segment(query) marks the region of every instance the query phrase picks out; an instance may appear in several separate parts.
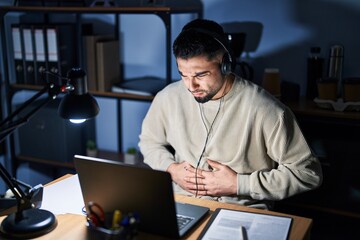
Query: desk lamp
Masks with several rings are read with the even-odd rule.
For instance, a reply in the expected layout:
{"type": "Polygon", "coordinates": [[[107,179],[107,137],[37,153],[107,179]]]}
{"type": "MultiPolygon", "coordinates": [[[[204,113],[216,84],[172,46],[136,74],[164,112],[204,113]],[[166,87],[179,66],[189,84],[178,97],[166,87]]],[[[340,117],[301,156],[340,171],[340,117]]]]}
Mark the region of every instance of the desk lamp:
{"type": "MultiPolygon", "coordinates": [[[[73,68],[68,73],[67,78],[61,76],[51,72],[46,71],[42,72],[42,77],[46,84],[39,92],[25,102],[11,114],[0,123],[0,143],[16,129],[24,124],[42,107],[55,98],[61,93],[66,93],[61,102],[58,111],[60,116],[73,122],[82,122],[97,115],[99,111],[99,107],[96,101],[87,91],[86,74],[81,68],[73,68]],[[41,103],[24,116],[14,121],[15,118],[32,103],[46,92],[48,92],[48,97],[41,103]],[[49,75],[46,81],[45,76],[49,75]]],[[[3,165],[0,163],[0,175],[14,195],[17,202],[17,211],[8,215],[1,224],[0,229],[2,233],[11,238],[32,238],[40,236],[53,230],[57,225],[56,217],[49,211],[36,208],[33,199],[33,192],[27,194],[21,189],[16,179],[12,178],[3,165]]]]}

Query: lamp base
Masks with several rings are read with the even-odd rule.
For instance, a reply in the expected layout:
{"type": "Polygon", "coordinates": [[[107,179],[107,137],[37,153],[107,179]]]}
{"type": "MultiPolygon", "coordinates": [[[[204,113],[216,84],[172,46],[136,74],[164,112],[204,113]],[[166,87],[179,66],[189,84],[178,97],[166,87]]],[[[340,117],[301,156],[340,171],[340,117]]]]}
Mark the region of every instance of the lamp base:
{"type": "Polygon", "coordinates": [[[24,210],[20,213],[15,213],[9,215],[5,218],[1,224],[1,232],[7,236],[13,238],[18,238],[25,239],[38,237],[47,233],[53,230],[57,226],[57,222],[56,218],[54,214],[48,211],[34,208],[24,210]],[[21,214],[18,217],[17,214],[21,214]]]}

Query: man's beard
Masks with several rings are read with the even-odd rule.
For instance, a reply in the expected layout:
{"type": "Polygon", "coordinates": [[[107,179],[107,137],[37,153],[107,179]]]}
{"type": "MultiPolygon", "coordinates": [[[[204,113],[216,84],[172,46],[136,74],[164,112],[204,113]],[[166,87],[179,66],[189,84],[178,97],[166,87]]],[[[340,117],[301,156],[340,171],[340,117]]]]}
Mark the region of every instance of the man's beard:
{"type": "Polygon", "coordinates": [[[214,96],[220,91],[224,84],[223,82],[222,84],[215,89],[213,87],[215,86],[213,86],[207,91],[203,90],[199,90],[202,92],[207,94],[206,95],[202,97],[194,97],[197,102],[200,103],[205,103],[213,99],[214,96]]]}
{"type": "Polygon", "coordinates": [[[195,100],[199,103],[205,103],[209,101],[214,97],[216,93],[214,94],[208,94],[203,97],[195,97],[195,100]]]}
{"type": "Polygon", "coordinates": [[[206,93],[208,93],[203,97],[194,97],[197,102],[200,103],[205,103],[211,100],[218,92],[221,88],[220,86],[220,88],[216,90],[210,89],[210,91],[209,92],[203,91],[206,93]]]}

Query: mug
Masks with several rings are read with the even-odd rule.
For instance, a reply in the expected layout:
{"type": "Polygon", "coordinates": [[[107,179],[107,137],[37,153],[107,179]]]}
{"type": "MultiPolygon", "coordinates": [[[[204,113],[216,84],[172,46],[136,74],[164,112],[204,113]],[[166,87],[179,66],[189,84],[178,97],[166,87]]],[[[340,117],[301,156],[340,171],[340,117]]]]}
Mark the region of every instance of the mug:
{"type": "Polygon", "coordinates": [[[262,85],[263,88],[276,97],[279,98],[281,97],[280,74],[279,69],[277,68],[266,68],[264,71],[262,85]]]}

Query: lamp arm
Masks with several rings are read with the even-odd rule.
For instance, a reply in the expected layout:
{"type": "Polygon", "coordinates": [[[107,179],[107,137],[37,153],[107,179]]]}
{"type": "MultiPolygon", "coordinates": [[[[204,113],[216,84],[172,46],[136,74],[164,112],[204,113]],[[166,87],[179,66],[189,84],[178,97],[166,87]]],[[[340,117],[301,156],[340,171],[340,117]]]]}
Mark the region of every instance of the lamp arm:
{"type": "MultiPolygon", "coordinates": [[[[5,127],[7,128],[2,129],[0,133],[2,136],[1,135],[0,142],[1,142],[10,134],[19,127],[20,127],[28,122],[29,119],[40,109],[45,105],[53,99],[49,98],[46,101],[42,102],[42,103],[32,110],[25,116],[21,118],[16,121],[12,121],[5,127]]],[[[15,118],[15,115],[14,116],[15,118]]]]}
{"type": "Polygon", "coordinates": [[[22,201],[21,200],[26,198],[26,196],[22,189],[18,186],[18,184],[13,181],[12,178],[5,168],[1,163],[0,166],[0,174],[3,179],[8,186],[11,190],[13,193],[15,197],[18,201],[22,201]]]}
{"type": "Polygon", "coordinates": [[[1,128],[7,123],[13,120],[13,118],[26,108],[28,106],[41,96],[46,92],[47,92],[49,87],[48,84],[38,92],[26,101],[18,108],[12,113],[2,121],[1,120],[0,127],[1,128]]]}
{"type": "MultiPolygon", "coordinates": [[[[50,98],[55,99],[59,93],[60,93],[63,86],[60,86],[54,83],[48,82],[47,80],[47,82],[43,88],[26,101],[10,115],[0,122],[0,130],[7,122],[11,122],[16,115],[17,115],[31,104],[45,93],[48,92],[50,98]]],[[[46,70],[42,72],[42,79],[45,79],[44,75],[46,74],[57,78],[61,80],[66,80],[66,83],[69,79],[55,73],[46,70]]],[[[68,88],[68,85],[64,86],[68,88]]],[[[2,134],[1,131],[0,134],[2,134]]]]}
{"type": "Polygon", "coordinates": [[[10,134],[17,128],[28,122],[29,119],[39,110],[49,102],[56,98],[57,96],[61,91],[61,86],[56,86],[55,84],[51,83],[50,84],[46,84],[41,90],[26,101],[11,114],[0,123],[0,143],[10,134]],[[13,119],[31,104],[34,102],[46,92],[49,94],[48,98],[33,109],[26,115],[18,120],[13,122],[13,119]]]}
{"type": "MultiPolygon", "coordinates": [[[[52,83],[48,83],[37,93],[26,101],[18,108],[11,114],[0,123],[0,143],[9,135],[13,132],[19,127],[27,123],[30,118],[38,111],[49,102],[57,97],[57,96],[61,91],[61,86],[57,86],[52,83]],[[25,109],[34,102],[46,92],[50,95],[42,102],[29,112],[23,117],[18,120],[13,122],[12,120],[25,109]]],[[[16,179],[12,178],[4,166],[0,162],[0,175],[14,195],[17,200],[19,210],[31,208],[32,205],[31,200],[31,196],[27,196],[24,192],[20,187],[16,179]]]]}

